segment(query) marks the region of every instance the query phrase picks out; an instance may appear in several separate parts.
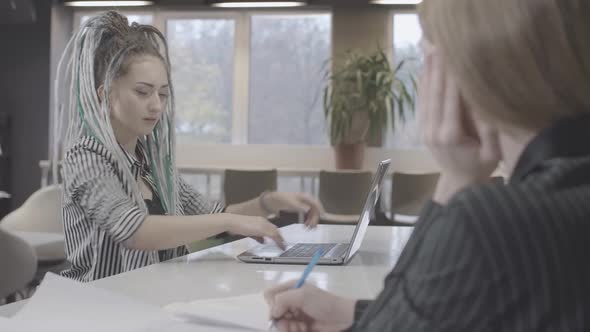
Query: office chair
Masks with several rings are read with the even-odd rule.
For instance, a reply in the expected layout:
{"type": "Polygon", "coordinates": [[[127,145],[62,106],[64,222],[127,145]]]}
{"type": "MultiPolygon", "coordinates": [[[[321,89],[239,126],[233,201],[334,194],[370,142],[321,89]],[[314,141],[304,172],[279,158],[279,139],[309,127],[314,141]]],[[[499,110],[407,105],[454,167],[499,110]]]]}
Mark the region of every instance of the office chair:
{"type": "Polygon", "coordinates": [[[34,279],[37,268],[37,258],[34,249],[28,245],[25,241],[11,234],[0,229],[0,272],[0,299],[7,298],[6,302],[12,302],[16,299],[14,294],[26,288],[29,283],[34,279]]]}
{"type": "Polygon", "coordinates": [[[401,220],[396,220],[395,215],[416,216],[420,214],[422,208],[427,201],[432,198],[439,178],[439,173],[411,174],[395,172],[392,175],[391,202],[390,219],[395,222],[401,220]]]}
{"type": "Polygon", "coordinates": [[[226,169],[224,172],[223,188],[225,200],[225,204],[228,205],[239,203],[256,198],[264,191],[277,191],[277,169],[267,170],[248,170],[226,169]]]}
{"type": "Polygon", "coordinates": [[[319,200],[323,205],[326,213],[344,215],[358,215],[362,209],[368,193],[371,182],[372,174],[368,171],[331,171],[321,170],[319,176],[319,200]]]}

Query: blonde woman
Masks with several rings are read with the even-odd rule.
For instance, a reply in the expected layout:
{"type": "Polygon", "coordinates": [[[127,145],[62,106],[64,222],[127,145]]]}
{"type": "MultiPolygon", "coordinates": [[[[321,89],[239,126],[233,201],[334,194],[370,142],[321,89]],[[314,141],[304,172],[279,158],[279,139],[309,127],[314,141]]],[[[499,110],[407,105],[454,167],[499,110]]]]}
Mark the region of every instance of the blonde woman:
{"type": "MultiPolygon", "coordinates": [[[[66,126],[65,135],[56,139],[56,153],[62,144],[66,151],[63,161],[64,199],[63,214],[67,257],[72,267],[63,272],[63,276],[82,281],[90,281],[135,269],[186,254],[185,244],[225,232],[258,238],[268,237],[283,247],[283,239],[276,226],[261,217],[282,210],[308,212],[306,226],[313,227],[317,224],[321,207],[317,201],[303,194],[265,193],[258,198],[244,203],[224,207],[208,201],[182,180],[175,167],[174,98],[166,42],[162,34],[152,26],[134,24],[129,26],[126,18],[115,12],[107,12],[89,19],[71,40],[64,53],[58,73],[64,69],[68,82],[69,103],[56,122],[66,126]]],[[[59,87],[66,88],[66,82],[60,82],[59,87]]]]}
{"type": "Polygon", "coordinates": [[[266,291],[266,297],[281,331],[428,331],[586,331],[590,329],[590,264],[587,256],[590,251],[590,33],[590,2],[582,0],[425,0],[419,9],[425,35],[425,67],[420,81],[419,102],[419,124],[426,143],[440,166],[442,174],[432,201],[423,210],[413,234],[393,270],[386,278],[383,290],[373,301],[347,299],[309,285],[293,291],[291,282],[266,291]],[[511,173],[507,185],[490,182],[488,178],[501,160],[511,173]]]}

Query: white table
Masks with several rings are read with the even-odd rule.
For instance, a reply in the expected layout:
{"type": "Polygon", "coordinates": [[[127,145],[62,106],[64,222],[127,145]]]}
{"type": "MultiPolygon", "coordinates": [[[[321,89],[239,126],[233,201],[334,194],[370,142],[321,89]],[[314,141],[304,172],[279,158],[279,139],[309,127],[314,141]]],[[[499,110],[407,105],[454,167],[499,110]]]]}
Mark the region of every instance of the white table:
{"type": "MultiPolygon", "coordinates": [[[[255,240],[243,239],[230,243],[212,248],[170,261],[152,265],[147,267],[95,281],[93,285],[135,298],[156,305],[163,305],[179,301],[235,296],[259,292],[282,281],[298,278],[304,269],[303,265],[250,264],[239,262],[235,257],[242,252],[256,245],[255,240]]],[[[367,232],[361,248],[347,266],[317,266],[311,274],[308,280],[322,288],[347,296],[358,298],[372,298],[382,289],[382,280],[395,264],[404,246],[412,231],[411,227],[370,226],[367,232]]],[[[282,232],[287,242],[348,242],[353,231],[354,226],[328,225],[320,225],[316,231],[307,231],[298,224],[282,228],[282,232]]],[[[0,307],[0,316],[11,316],[23,305],[22,302],[0,307]]]]}

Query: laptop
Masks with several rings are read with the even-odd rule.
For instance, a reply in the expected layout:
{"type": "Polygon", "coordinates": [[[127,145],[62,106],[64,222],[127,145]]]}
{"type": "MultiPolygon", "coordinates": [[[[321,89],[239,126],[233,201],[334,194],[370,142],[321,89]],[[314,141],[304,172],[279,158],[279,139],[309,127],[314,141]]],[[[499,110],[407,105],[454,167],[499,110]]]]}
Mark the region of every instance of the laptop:
{"type": "Polygon", "coordinates": [[[318,263],[324,265],[343,265],[348,263],[360,247],[370,221],[370,216],[378,200],[385,175],[390,164],[390,159],[380,162],[373,178],[372,183],[363,208],[361,212],[355,229],[349,243],[300,243],[287,245],[287,247],[284,251],[275,245],[264,245],[256,247],[241,254],[238,257],[241,261],[249,263],[288,264],[307,264],[311,259],[317,250],[321,249],[323,253],[318,263]]]}

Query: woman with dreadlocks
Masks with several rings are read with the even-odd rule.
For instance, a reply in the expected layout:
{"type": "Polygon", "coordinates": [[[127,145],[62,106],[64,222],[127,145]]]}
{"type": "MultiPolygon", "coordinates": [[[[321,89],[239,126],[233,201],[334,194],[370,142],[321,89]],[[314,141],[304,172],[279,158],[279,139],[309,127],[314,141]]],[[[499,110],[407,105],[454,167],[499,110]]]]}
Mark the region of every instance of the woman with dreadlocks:
{"type": "Polygon", "coordinates": [[[156,28],[147,25],[129,24],[124,16],[112,11],[90,18],[68,43],[58,67],[58,89],[67,85],[59,81],[62,76],[69,80],[69,101],[64,111],[58,112],[56,122],[68,130],[57,130],[52,163],[57,164],[60,151],[67,151],[63,157],[63,217],[66,241],[66,253],[71,266],[63,275],[80,281],[90,281],[131,270],[186,254],[185,244],[225,232],[258,238],[269,237],[282,247],[283,240],[276,226],[261,217],[282,210],[308,211],[306,225],[311,228],[317,224],[321,208],[319,203],[306,195],[268,192],[253,200],[225,207],[208,201],[182,180],[175,166],[174,99],[167,46],[164,36],[156,28]],[[65,73],[61,72],[65,60],[65,73]]]}

